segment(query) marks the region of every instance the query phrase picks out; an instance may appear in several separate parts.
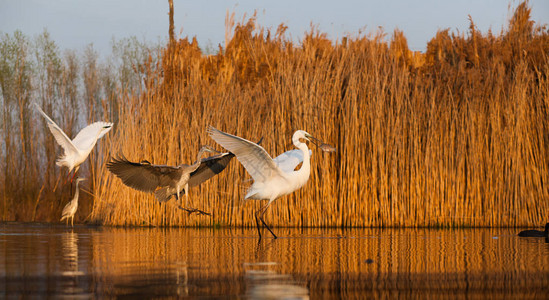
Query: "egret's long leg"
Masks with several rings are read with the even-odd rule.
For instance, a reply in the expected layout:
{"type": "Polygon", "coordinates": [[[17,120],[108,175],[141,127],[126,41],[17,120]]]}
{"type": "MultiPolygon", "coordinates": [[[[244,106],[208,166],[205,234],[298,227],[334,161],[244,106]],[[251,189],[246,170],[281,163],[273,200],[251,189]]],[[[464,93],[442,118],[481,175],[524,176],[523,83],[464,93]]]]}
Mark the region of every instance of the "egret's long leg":
{"type": "Polygon", "coordinates": [[[68,184],[67,183],[71,177],[71,171],[68,171],[67,176],[64,182],[64,184],[68,184]]]}
{"type": "Polygon", "coordinates": [[[265,222],[263,218],[263,214],[264,215],[266,211],[269,206],[270,202],[269,201],[262,209],[262,211],[259,217],[259,218],[265,227],[270,231],[274,238],[275,239],[277,239],[277,237],[267,224],[265,222]]]}
{"type": "Polygon", "coordinates": [[[76,171],[74,171],[73,176],[71,178],[71,183],[72,183],[76,175],[76,171]]]}
{"type": "Polygon", "coordinates": [[[261,234],[260,226],[258,218],[259,218],[258,216],[261,210],[260,208],[255,214],[256,226],[259,236],[259,241],[260,241],[262,237],[261,234]]]}

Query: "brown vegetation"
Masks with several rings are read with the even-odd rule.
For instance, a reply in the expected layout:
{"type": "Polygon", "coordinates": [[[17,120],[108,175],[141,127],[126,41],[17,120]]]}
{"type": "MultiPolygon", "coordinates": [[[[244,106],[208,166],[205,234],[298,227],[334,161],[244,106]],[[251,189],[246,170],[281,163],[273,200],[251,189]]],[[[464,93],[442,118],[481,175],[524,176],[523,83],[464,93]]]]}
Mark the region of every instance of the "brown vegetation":
{"type": "MultiPolygon", "coordinates": [[[[214,213],[213,218],[189,216],[171,203],[158,204],[151,195],[131,190],[105,169],[104,161],[111,155],[122,153],[132,160],[147,159],[154,163],[174,164],[191,161],[202,144],[215,145],[204,129],[209,125],[254,141],[264,137],[263,147],[274,156],[292,148],[291,133],[301,128],[337,146],[337,155],[325,154],[313,148],[311,180],[302,190],[278,200],[265,217],[273,226],[514,226],[545,223],[549,217],[549,144],[549,30],[530,21],[530,10],[525,3],[519,5],[506,30],[498,34],[479,32],[472,21],[468,34],[457,35],[443,29],[430,41],[425,54],[410,52],[403,33],[396,31],[390,42],[383,41],[383,35],[347,37],[335,44],[313,28],[297,46],[284,35],[285,27],[281,25],[274,33],[257,27],[253,19],[237,25],[228,44],[215,55],[203,55],[195,40],[182,39],[163,48],[159,62],[150,56],[133,65],[143,79],[139,90],[118,89],[100,96],[85,77],[88,118],[116,121],[115,128],[92,158],[94,202],[90,220],[101,224],[132,225],[209,225],[252,226],[254,212],[260,204],[253,201],[242,203],[248,176],[236,160],[220,175],[190,192],[191,205],[214,213]]],[[[12,182],[17,180],[8,169],[4,173],[3,219],[14,219],[8,209],[18,192],[36,199],[42,181],[50,191],[59,171],[52,165],[55,149],[50,139],[46,180],[30,180],[26,190],[12,182]]],[[[25,160],[11,157],[23,146],[13,134],[0,157],[3,164],[16,171],[25,160]]],[[[17,122],[4,123],[5,128],[15,128],[17,122]]],[[[45,98],[45,112],[51,113],[52,109],[45,98]]],[[[84,64],[91,77],[94,69],[84,64]]],[[[4,97],[4,119],[7,114],[4,97]]]]}

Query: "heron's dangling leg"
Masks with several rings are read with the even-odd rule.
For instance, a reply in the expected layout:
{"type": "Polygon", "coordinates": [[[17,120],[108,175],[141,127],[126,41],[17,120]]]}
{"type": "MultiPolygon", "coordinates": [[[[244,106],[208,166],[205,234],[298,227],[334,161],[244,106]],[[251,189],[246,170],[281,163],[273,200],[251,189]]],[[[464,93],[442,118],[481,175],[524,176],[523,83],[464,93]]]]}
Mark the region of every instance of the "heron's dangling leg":
{"type": "MultiPolygon", "coordinates": [[[[199,209],[193,208],[186,208],[182,206],[182,201],[178,201],[178,208],[185,211],[189,213],[189,215],[193,213],[197,213],[199,215],[206,215],[211,216],[211,213],[206,212],[199,209]]],[[[182,191],[183,192],[184,190],[185,194],[185,205],[187,204],[188,200],[188,184],[187,184],[182,191]]]]}
{"type": "Polygon", "coordinates": [[[185,191],[185,198],[186,196],[185,202],[185,206],[187,206],[188,200],[188,192],[189,188],[188,183],[186,183],[183,190],[185,191]]]}

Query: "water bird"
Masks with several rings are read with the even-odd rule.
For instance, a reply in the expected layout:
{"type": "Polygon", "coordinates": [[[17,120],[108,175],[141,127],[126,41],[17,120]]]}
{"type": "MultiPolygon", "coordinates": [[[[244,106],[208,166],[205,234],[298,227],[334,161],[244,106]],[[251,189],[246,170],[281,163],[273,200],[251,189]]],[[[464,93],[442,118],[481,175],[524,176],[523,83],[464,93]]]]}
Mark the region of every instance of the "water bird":
{"type": "MultiPolygon", "coordinates": [[[[234,155],[231,153],[221,153],[208,146],[203,146],[198,153],[196,160],[192,165],[182,164],[177,166],[159,165],[152,164],[148,161],[132,162],[127,159],[122,155],[111,159],[107,164],[108,170],[120,178],[125,185],[140,191],[153,193],[159,202],[165,202],[171,199],[173,195],[180,204],[180,197],[181,193],[185,194],[187,201],[189,188],[199,185],[224,170],[234,155]],[[219,154],[202,159],[203,154],[207,152],[219,154]]],[[[210,214],[196,209],[188,209],[181,206],[178,207],[190,213],[195,212],[206,214],[210,214]]]]}
{"type": "Polygon", "coordinates": [[[251,176],[254,181],[252,185],[247,192],[245,199],[262,200],[268,200],[268,202],[257,211],[255,213],[256,226],[259,234],[259,240],[261,240],[261,234],[259,220],[266,227],[276,240],[277,237],[263,219],[264,214],[271,203],[278,198],[291,193],[305,185],[309,178],[310,174],[310,157],[312,153],[308,148],[306,144],[300,140],[310,141],[326,152],[335,152],[335,147],[321,142],[310,134],[302,130],[298,130],[293,134],[292,141],[294,146],[299,149],[287,151],[274,159],[267,153],[265,149],[257,144],[243,138],[226,133],[211,126],[208,129],[209,135],[220,145],[235,155],[240,162],[251,176]],[[295,168],[302,162],[300,169],[296,171],[295,168]]]}
{"type": "Polygon", "coordinates": [[[518,236],[523,237],[549,237],[549,223],[546,223],[544,231],[534,230],[527,230],[521,231],[518,235],[518,236]]]}
{"type": "Polygon", "coordinates": [[[56,164],[61,167],[64,166],[68,168],[68,176],[70,176],[74,168],[73,176],[71,178],[71,183],[74,178],[81,164],[86,160],[97,141],[112,129],[113,123],[103,122],[102,121],[93,123],[84,128],[71,140],[63,131],[40,107],[37,103],[34,103],[36,110],[47,120],[47,125],[58,144],[63,148],[64,152],[57,160],[56,164]]]}
{"type": "Polygon", "coordinates": [[[73,199],[63,208],[62,215],[60,221],[63,221],[65,218],[68,226],[69,217],[71,220],[71,226],[73,226],[73,224],[74,216],[76,212],[78,207],[79,189],[79,182],[83,181],[86,179],[84,178],[77,178],[76,180],[76,184],[75,193],[73,199]]]}

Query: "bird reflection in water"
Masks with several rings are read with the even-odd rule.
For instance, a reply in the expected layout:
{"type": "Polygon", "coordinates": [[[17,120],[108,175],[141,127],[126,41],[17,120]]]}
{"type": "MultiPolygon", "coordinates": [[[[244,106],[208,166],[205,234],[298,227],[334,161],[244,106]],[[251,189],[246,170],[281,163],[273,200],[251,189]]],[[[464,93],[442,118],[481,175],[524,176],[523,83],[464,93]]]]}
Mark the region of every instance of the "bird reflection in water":
{"type": "Polygon", "coordinates": [[[78,278],[84,275],[84,272],[79,271],[79,267],[78,244],[78,234],[72,231],[66,232],[62,234],[61,238],[62,246],[62,263],[61,274],[63,277],[62,284],[61,282],[63,294],[68,295],[75,295],[80,294],[84,291],[79,286],[78,278]]]}
{"type": "Polygon", "coordinates": [[[180,296],[188,296],[189,294],[188,279],[188,267],[186,263],[184,262],[177,262],[175,266],[175,273],[177,289],[177,295],[180,296]]]}
{"type": "Polygon", "coordinates": [[[262,262],[260,263],[244,263],[246,287],[246,297],[250,299],[309,299],[309,291],[305,285],[300,284],[289,275],[285,274],[281,274],[271,269],[279,264],[274,262],[262,262]]]}
{"type": "Polygon", "coordinates": [[[84,273],[78,270],[78,234],[71,231],[63,234],[61,238],[62,239],[63,261],[63,268],[62,275],[67,276],[74,276],[81,275],[84,273]]]}

